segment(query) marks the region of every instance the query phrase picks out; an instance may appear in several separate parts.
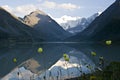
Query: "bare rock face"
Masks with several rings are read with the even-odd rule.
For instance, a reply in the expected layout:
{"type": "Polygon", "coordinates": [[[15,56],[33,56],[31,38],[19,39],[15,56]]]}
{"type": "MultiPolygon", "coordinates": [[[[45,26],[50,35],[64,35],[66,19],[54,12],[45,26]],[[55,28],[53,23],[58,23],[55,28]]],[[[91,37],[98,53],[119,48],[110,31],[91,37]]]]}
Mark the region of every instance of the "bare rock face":
{"type": "Polygon", "coordinates": [[[24,22],[28,25],[32,27],[37,24],[38,24],[39,20],[40,22],[40,17],[38,15],[40,14],[44,16],[47,16],[45,13],[39,10],[37,10],[24,17],[24,22]]]}

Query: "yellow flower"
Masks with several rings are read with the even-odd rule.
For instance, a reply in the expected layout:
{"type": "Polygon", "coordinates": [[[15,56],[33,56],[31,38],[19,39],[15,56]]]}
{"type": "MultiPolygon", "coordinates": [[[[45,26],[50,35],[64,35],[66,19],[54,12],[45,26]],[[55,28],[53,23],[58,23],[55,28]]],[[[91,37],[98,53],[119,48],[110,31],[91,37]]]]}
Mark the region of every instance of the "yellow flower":
{"type": "Polygon", "coordinates": [[[16,63],[17,61],[17,59],[15,58],[13,58],[13,62],[16,63]]]}
{"type": "Polygon", "coordinates": [[[96,56],[96,52],[91,52],[92,57],[93,56],[96,56]]]}
{"type": "Polygon", "coordinates": [[[65,61],[69,61],[69,56],[67,54],[63,54],[63,57],[65,61]]]}
{"type": "Polygon", "coordinates": [[[43,51],[43,49],[42,48],[38,48],[38,53],[42,53],[43,51]]]}
{"type": "Polygon", "coordinates": [[[67,56],[67,54],[63,54],[63,57],[66,58],[67,56]]]}
{"type": "Polygon", "coordinates": [[[65,61],[69,61],[69,58],[67,57],[66,56],[65,61]]]}
{"type": "Polygon", "coordinates": [[[106,45],[111,45],[112,43],[112,41],[111,40],[107,40],[106,43],[106,45]]]}

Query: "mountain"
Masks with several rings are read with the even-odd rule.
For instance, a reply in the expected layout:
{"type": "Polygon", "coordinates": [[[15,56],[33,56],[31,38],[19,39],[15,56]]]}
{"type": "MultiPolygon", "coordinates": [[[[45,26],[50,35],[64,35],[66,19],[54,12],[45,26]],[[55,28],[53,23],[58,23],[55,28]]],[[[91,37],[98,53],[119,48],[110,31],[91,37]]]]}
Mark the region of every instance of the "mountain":
{"type": "Polygon", "coordinates": [[[74,34],[76,34],[83,31],[84,29],[88,27],[88,26],[94,19],[100,15],[99,13],[95,13],[95,14],[88,18],[82,18],[72,22],[70,23],[74,24],[74,22],[77,23],[75,22],[79,23],[77,24],[73,27],[66,30],[74,34]]]}
{"type": "Polygon", "coordinates": [[[35,30],[32,30],[34,29],[24,24],[15,16],[7,12],[7,11],[0,7],[0,40],[3,41],[9,41],[7,40],[15,42],[13,41],[24,41],[28,42],[31,41],[29,42],[33,41],[32,42],[36,40],[40,40],[41,42],[42,39],[38,37],[38,35],[35,30]]]}
{"type": "Polygon", "coordinates": [[[111,40],[119,41],[120,39],[120,22],[119,24],[120,20],[120,14],[119,16],[120,12],[120,0],[117,0],[109,7],[99,16],[83,31],[72,37],[67,40],[76,41],[87,40],[98,41],[102,41],[110,39],[111,40]]]}
{"type": "Polygon", "coordinates": [[[81,19],[81,17],[73,17],[65,15],[59,18],[52,18],[55,19],[56,22],[62,27],[63,27],[64,30],[66,30],[70,28],[74,27],[79,23],[76,21],[81,19]]]}
{"type": "Polygon", "coordinates": [[[41,37],[45,40],[60,40],[64,39],[69,36],[70,36],[70,34],[64,30],[61,26],[56,23],[53,19],[43,12],[39,10],[37,10],[24,17],[23,22],[24,20],[24,23],[30,26],[39,32],[40,36],[41,37]]]}
{"type": "Polygon", "coordinates": [[[83,31],[84,29],[88,27],[88,26],[94,19],[100,15],[100,13],[95,13],[95,14],[87,18],[73,17],[68,16],[64,16],[59,19],[56,19],[57,22],[67,31],[71,33],[76,34],[79,32],[83,31]]]}

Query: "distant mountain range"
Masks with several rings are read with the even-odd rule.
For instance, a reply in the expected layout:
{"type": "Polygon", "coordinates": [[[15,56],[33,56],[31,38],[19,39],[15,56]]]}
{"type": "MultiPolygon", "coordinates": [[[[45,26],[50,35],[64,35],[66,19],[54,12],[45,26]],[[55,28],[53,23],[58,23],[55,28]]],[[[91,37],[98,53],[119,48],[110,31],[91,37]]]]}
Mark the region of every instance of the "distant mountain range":
{"type": "Polygon", "coordinates": [[[64,21],[59,25],[58,23],[45,13],[39,10],[32,12],[28,15],[27,15],[23,18],[19,18],[9,13],[2,8],[0,6],[0,38],[1,42],[3,41],[10,42],[14,42],[18,41],[25,42],[23,41],[30,42],[34,42],[39,41],[37,42],[44,41],[59,41],[63,40],[68,41],[101,41],[110,39],[111,40],[115,40],[119,41],[120,39],[120,14],[120,0],[116,0],[112,5],[101,14],[97,13],[92,16],[88,18],[84,18],[76,17],[72,20],[70,16],[67,20],[67,16],[62,17],[64,21]],[[73,34],[71,34],[72,32],[73,34]],[[72,35],[74,34],[74,36],[72,35]]]}
{"type": "Polygon", "coordinates": [[[39,41],[52,41],[65,39],[67,37],[71,35],[67,32],[52,19],[46,14],[43,12],[39,10],[35,11],[24,17],[24,19],[20,18],[17,17],[9,13],[5,10],[2,8],[0,8],[0,40],[6,41],[10,41],[14,42],[19,41],[17,42],[22,41],[30,42],[39,41]]]}
{"type": "Polygon", "coordinates": [[[89,24],[93,21],[93,20],[100,15],[100,12],[99,13],[95,13],[95,14],[87,18],[81,18],[81,17],[70,17],[70,16],[64,16],[59,19],[56,19],[56,21],[67,31],[74,34],[77,34],[78,32],[82,32],[84,29],[87,28],[89,24]],[[58,21],[58,20],[60,20],[58,21]],[[60,21],[60,22],[59,22],[60,21]]]}
{"type": "Polygon", "coordinates": [[[84,30],[76,35],[69,38],[68,37],[67,41],[71,40],[69,41],[100,41],[109,40],[109,39],[111,40],[120,41],[120,0],[117,0],[109,7],[99,16],[84,30]]]}

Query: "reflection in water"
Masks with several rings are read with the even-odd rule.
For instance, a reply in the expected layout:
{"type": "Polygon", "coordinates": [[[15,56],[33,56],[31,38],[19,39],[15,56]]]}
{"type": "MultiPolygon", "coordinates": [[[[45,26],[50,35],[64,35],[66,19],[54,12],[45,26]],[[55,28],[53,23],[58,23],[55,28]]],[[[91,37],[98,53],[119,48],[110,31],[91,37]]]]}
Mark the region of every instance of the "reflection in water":
{"type": "Polygon", "coordinates": [[[98,64],[98,60],[99,56],[103,56],[105,59],[107,64],[110,61],[120,61],[119,55],[118,57],[120,50],[119,52],[120,46],[116,45],[112,46],[108,46],[91,44],[87,45],[89,44],[47,44],[31,45],[32,44],[26,45],[19,44],[17,45],[4,47],[0,46],[0,77],[2,77],[6,75],[16,67],[19,65],[19,67],[23,66],[28,69],[35,73],[39,73],[43,71],[44,71],[49,68],[54,64],[62,57],[64,53],[68,53],[69,55],[78,57],[79,59],[83,59],[83,63],[84,61],[85,60],[90,61],[90,58],[97,66],[98,64]],[[44,50],[42,54],[39,54],[37,51],[39,47],[42,47],[44,50]],[[97,53],[97,55],[93,58],[90,53],[93,51],[97,53]],[[16,65],[13,61],[13,58],[17,58],[17,63],[16,65]],[[75,52],[76,51],[78,52],[75,52]]]}
{"type": "MultiPolygon", "coordinates": [[[[36,69],[32,69],[33,72],[35,72],[46,69],[48,68],[58,60],[62,55],[64,53],[68,52],[71,48],[65,46],[61,44],[49,44],[51,45],[47,44],[49,45],[45,44],[44,45],[42,44],[38,45],[18,45],[7,47],[1,48],[0,51],[1,55],[0,53],[0,64],[3,64],[0,67],[0,76],[3,76],[7,74],[11,71],[18,65],[20,65],[20,64],[25,62],[26,61],[30,60],[33,61],[33,60],[38,62],[40,66],[36,67],[36,69]],[[37,51],[39,47],[42,47],[44,50],[45,51],[41,54],[40,55],[37,51]],[[17,63],[16,65],[13,61],[13,58],[17,58],[17,63]]],[[[26,64],[25,67],[27,67],[26,64]]]]}
{"type": "Polygon", "coordinates": [[[113,61],[120,61],[120,57],[118,56],[120,56],[119,51],[120,53],[120,45],[119,44],[117,45],[110,45],[110,46],[98,44],[77,44],[73,45],[69,44],[67,45],[70,46],[76,49],[77,50],[81,51],[88,56],[90,57],[88,58],[92,58],[90,59],[94,60],[97,62],[99,57],[102,56],[104,57],[105,61],[107,61],[107,63],[113,61]],[[94,59],[93,58],[91,55],[91,53],[92,51],[97,53],[96,57],[94,57],[94,59]]]}

